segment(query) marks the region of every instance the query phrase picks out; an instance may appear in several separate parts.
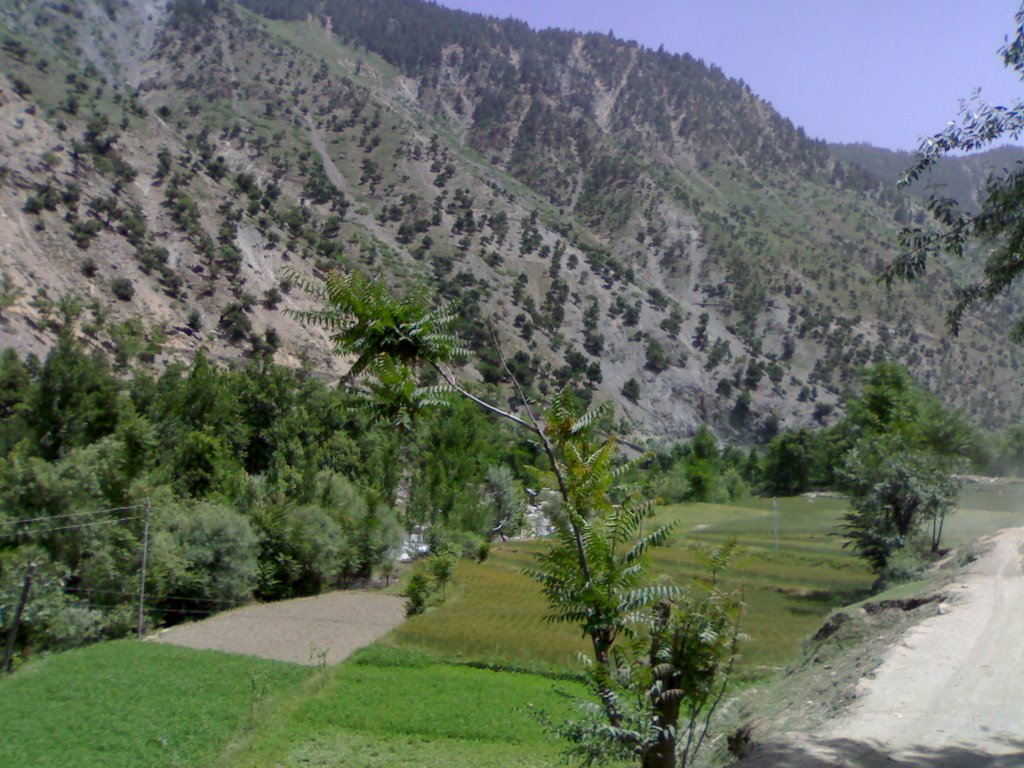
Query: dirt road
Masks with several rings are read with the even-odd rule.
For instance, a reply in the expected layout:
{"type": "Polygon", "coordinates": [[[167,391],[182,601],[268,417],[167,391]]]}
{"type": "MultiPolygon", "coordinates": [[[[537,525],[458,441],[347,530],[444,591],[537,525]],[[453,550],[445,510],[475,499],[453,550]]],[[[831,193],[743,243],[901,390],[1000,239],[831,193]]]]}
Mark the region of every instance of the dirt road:
{"type": "Polygon", "coordinates": [[[336,664],[358,649],[380,638],[405,618],[404,601],[400,597],[365,591],[351,590],[334,592],[318,596],[244,607],[223,613],[202,621],[175,626],[154,636],[151,640],[202,649],[214,649],[306,664],[336,664]]]}
{"type": "Polygon", "coordinates": [[[858,700],[843,717],[826,725],[812,736],[786,735],[759,748],[755,755],[736,764],[745,768],[823,768],[827,766],[866,768],[904,766],[967,768],[1024,766],[1024,576],[1021,565],[1024,528],[1004,530],[987,541],[987,550],[948,593],[953,595],[946,609],[910,630],[888,653],[874,675],[858,684],[858,700]]]}

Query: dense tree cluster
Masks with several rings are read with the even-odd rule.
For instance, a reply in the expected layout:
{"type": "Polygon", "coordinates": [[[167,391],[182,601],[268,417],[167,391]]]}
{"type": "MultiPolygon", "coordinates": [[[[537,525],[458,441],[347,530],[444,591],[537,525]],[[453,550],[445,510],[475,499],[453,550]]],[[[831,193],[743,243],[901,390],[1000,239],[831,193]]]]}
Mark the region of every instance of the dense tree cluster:
{"type": "Polygon", "coordinates": [[[296,596],[392,574],[407,530],[426,529],[432,545],[475,555],[487,537],[516,534],[523,521],[517,500],[532,450],[465,405],[425,417],[407,434],[372,421],[357,396],[330,388],[310,374],[278,367],[261,355],[237,370],[218,366],[201,353],[188,365],[174,364],[158,375],[138,370],[129,379],[116,375],[103,353],[90,351],[68,331],[44,360],[20,359],[11,349],[0,356],[0,606],[13,602],[27,562],[36,562],[39,574],[22,644],[38,648],[70,645],[126,631],[137,599],[144,507],[149,506],[150,540],[145,609],[149,622],[157,624],[202,616],[249,600],[296,596]]]}

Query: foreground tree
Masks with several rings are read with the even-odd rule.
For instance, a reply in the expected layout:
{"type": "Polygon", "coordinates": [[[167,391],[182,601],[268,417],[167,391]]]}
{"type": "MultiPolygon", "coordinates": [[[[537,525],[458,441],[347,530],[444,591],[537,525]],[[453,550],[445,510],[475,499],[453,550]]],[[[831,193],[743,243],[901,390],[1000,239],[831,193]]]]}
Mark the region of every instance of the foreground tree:
{"type": "MultiPolygon", "coordinates": [[[[925,272],[929,260],[942,252],[961,258],[972,244],[986,249],[980,277],[958,289],[955,301],[948,314],[948,324],[954,335],[959,331],[965,312],[978,302],[989,302],[1006,292],[1024,272],[1024,164],[1018,162],[1015,166],[989,178],[978,213],[964,212],[956,200],[938,196],[929,198],[928,207],[939,226],[938,230],[916,227],[905,229],[900,237],[903,251],[885,270],[883,277],[888,282],[898,279],[914,279],[925,272]]],[[[914,164],[899,182],[904,186],[919,180],[940,158],[952,153],[971,152],[984,149],[1003,139],[1017,140],[1024,130],[1024,101],[1019,99],[1007,106],[990,105],[977,95],[962,103],[959,119],[950,123],[943,131],[923,140],[917,151],[914,164]]],[[[1015,16],[1017,27],[1015,35],[1000,51],[1004,64],[1024,80],[1024,11],[1023,7],[1015,16]]],[[[1013,332],[1016,339],[1024,339],[1024,318],[1014,324],[1013,332]]]]}
{"type": "Polygon", "coordinates": [[[571,393],[559,393],[542,419],[502,361],[507,376],[516,387],[523,416],[496,406],[465,388],[452,367],[467,355],[463,344],[449,329],[455,317],[445,308],[430,311],[423,293],[396,300],[384,284],[355,273],[330,275],[324,284],[312,284],[294,272],[288,277],[320,301],[320,309],[294,313],[301,321],[327,329],[338,353],[356,357],[346,380],[359,382],[367,407],[404,430],[419,411],[461,397],[518,427],[535,439],[547,461],[542,474],[562,500],[556,519],[557,536],[529,573],[541,586],[551,608],[550,620],[576,624],[591,643],[592,653],[588,667],[602,727],[569,726],[576,754],[589,760],[628,753],[650,768],[670,768],[691,760],[702,738],[678,743],[680,710],[709,713],[719,699],[706,695],[708,674],[718,687],[727,676],[735,648],[739,599],[705,601],[703,614],[675,584],[650,584],[644,555],[652,548],[664,544],[672,529],[669,524],[644,533],[641,526],[651,511],[651,504],[618,483],[633,464],[618,465],[615,437],[597,435],[597,428],[609,405],[579,414],[571,393]],[[642,705],[624,706],[622,674],[643,688],[642,705]],[[646,637],[651,649],[646,660],[617,646],[619,640],[646,637]],[[443,384],[421,386],[425,370],[433,370],[443,384]]]}

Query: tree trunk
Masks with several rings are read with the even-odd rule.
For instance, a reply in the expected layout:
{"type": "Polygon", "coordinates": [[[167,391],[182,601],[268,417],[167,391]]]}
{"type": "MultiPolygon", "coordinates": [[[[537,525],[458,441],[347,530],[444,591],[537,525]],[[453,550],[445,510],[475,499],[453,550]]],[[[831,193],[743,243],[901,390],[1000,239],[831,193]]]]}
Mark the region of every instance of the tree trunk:
{"type": "Polygon", "coordinates": [[[595,663],[601,671],[601,676],[598,695],[601,700],[607,718],[610,725],[617,728],[622,725],[622,717],[616,706],[614,693],[607,681],[611,674],[611,661],[609,653],[612,642],[603,632],[592,632],[591,638],[594,651],[595,663]]]}
{"type": "Polygon", "coordinates": [[[664,704],[656,705],[658,725],[671,728],[660,731],[658,739],[644,754],[642,760],[642,768],[677,768],[675,727],[678,722],[679,708],[677,702],[669,702],[664,704]]]}
{"type": "MultiPolygon", "coordinates": [[[[676,730],[678,723],[681,702],[675,697],[658,696],[652,700],[653,716],[652,725],[659,730],[657,740],[642,754],[642,768],[675,768],[677,763],[676,752],[676,730]]],[[[663,643],[672,641],[669,635],[669,625],[673,603],[669,600],[662,600],[654,609],[655,619],[651,634],[651,643],[649,658],[652,671],[656,672],[656,681],[662,684],[661,692],[674,689],[680,684],[673,662],[673,668],[667,675],[657,673],[663,643]]]]}

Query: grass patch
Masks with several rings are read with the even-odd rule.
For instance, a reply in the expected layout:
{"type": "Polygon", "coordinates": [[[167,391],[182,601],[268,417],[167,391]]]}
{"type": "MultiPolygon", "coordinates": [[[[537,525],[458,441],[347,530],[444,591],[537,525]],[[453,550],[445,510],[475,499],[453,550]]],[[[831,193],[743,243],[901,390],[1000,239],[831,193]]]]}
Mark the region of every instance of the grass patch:
{"type": "Polygon", "coordinates": [[[0,683],[0,717],[5,735],[0,740],[0,764],[9,768],[80,768],[196,766],[211,765],[224,743],[252,725],[279,695],[296,690],[311,671],[295,665],[215,652],[125,640],[99,644],[33,661],[0,683]]]}
{"type": "MultiPolygon", "coordinates": [[[[535,675],[498,672],[435,663],[423,655],[377,645],[364,650],[330,672],[320,689],[289,707],[256,733],[231,747],[222,763],[234,766],[448,766],[552,766],[560,764],[560,743],[546,736],[529,712],[531,705],[544,710],[557,719],[566,715],[571,706],[550,680],[535,675]]],[[[574,683],[557,683],[560,690],[581,692],[574,683]]]]}

